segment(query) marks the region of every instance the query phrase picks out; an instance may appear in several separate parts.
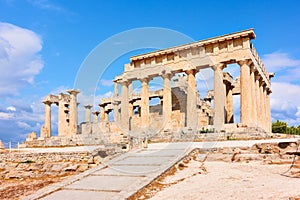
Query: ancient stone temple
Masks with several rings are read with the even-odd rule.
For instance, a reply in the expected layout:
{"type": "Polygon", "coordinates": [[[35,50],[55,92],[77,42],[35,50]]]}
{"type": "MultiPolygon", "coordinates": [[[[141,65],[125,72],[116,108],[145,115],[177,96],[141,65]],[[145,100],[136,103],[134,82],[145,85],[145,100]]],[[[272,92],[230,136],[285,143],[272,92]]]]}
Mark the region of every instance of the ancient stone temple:
{"type": "Polygon", "coordinates": [[[68,94],[48,95],[43,102],[45,106],[45,123],[41,131],[40,138],[51,138],[51,104],[58,104],[58,137],[64,138],[79,137],[92,138],[96,135],[103,139],[121,141],[120,136],[135,132],[140,133],[154,132],[159,133],[176,133],[188,130],[197,133],[201,130],[210,130],[216,133],[225,132],[235,132],[251,130],[270,133],[271,129],[270,97],[271,91],[271,84],[270,79],[275,74],[267,72],[251,41],[256,37],[253,29],[242,31],[213,38],[131,57],[129,63],[124,65],[124,72],[114,78],[114,97],[99,100],[100,110],[96,109],[92,110],[92,105],[84,105],[86,110],[86,121],[78,125],[77,103],[76,96],[80,91],[69,89],[68,94]],[[213,69],[214,78],[214,88],[206,94],[201,94],[197,91],[196,74],[207,68],[213,69]],[[233,96],[240,95],[240,123],[234,123],[233,96]],[[239,64],[240,76],[236,79],[223,70],[233,63],[239,64]],[[156,77],[161,77],[163,83],[162,89],[149,91],[149,82],[156,77]],[[133,92],[133,81],[139,81],[141,86],[139,93],[133,92]],[[149,102],[154,98],[159,98],[159,104],[151,106],[149,102]],[[113,121],[109,117],[109,113],[113,111],[113,121]],[[93,114],[93,120],[90,119],[93,114]]]}

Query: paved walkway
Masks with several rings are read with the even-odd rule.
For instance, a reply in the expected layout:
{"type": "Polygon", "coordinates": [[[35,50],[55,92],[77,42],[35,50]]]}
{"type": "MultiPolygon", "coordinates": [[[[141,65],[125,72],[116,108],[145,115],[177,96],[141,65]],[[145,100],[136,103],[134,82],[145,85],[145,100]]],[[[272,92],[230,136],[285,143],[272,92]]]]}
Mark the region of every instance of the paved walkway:
{"type": "Polygon", "coordinates": [[[115,158],[104,164],[55,185],[50,186],[38,191],[37,193],[26,198],[28,200],[36,199],[51,200],[61,199],[68,200],[115,199],[126,199],[137,191],[145,186],[172,166],[188,154],[193,148],[213,148],[251,146],[256,143],[298,141],[295,139],[276,139],[274,140],[267,140],[235,141],[213,142],[178,143],[160,143],[150,144],[147,149],[141,149],[129,152],[115,158]]]}

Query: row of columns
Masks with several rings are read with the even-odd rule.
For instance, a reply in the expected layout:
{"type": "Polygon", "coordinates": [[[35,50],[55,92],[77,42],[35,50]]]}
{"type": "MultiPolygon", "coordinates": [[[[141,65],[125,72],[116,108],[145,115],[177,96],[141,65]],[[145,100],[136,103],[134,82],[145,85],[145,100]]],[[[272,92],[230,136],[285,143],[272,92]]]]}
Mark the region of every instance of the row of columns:
{"type": "MultiPolygon", "coordinates": [[[[259,127],[263,128],[267,132],[271,132],[271,123],[270,100],[270,96],[271,90],[266,87],[266,84],[256,70],[250,59],[237,62],[239,63],[240,69],[240,120],[241,124],[247,125],[249,127],[259,127]]],[[[221,63],[217,64],[213,67],[214,73],[214,107],[215,111],[214,120],[214,124],[216,131],[222,130],[225,123],[233,123],[233,110],[232,89],[230,85],[223,84],[223,69],[227,66],[221,63]]]]}
{"type": "Polygon", "coordinates": [[[93,116],[93,122],[95,123],[99,122],[99,113],[100,115],[100,121],[103,122],[108,122],[109,120],[109,111],[106,111],[105,109],[105,105],[99,104],[100,108],[100,113],[99,111],[95,111],[91,112],[91,110],[92,106],[90,105],[86,105],[84,106],[86,110],[85,122],[90,123],[91,121],[91,113],[93,116]]]}
{"type": "Polygon", "coordinates": [[[255,67],[250,60],[245,60],[238,63],[240,66],[240,91],[241,95],[240,99],[241,113],[241,123],[251,127],[260,127],[267,132],[271,132],[271,121],[270,100],[270,96],[271,92],[270,88],[265,87],[267,86],[262,77],[257,72],[255,67]]]}
{"type": "MultiPolygon", "coordinates": [[[[67,102],[62,98],[61,98],[63,94],[59,94],[59,101],[54,103],[59,105],[58,114],[58,135],[61,136],[71,136],[77,134],[78,114],[77,94],[80,92],[77,90],[70,90],[66,91],[70,94],[70,98],[69,102],[67,102]],[[66,115],[69,115],[69,118],[67,119],[66,115]],[[66,107],[67,104],[70,107],[66,107]]],[[[39,136],[46,138],[51,137],[52,130],[51,129],[51,106],[53,102],[49,100],[48,100],[43,101],[43,102],[45,106],[45,118],[44,124],[41,130],[41,135],[39,136]]]]}
{"type": "MultiPolygon", "coordinates": [[[[187,93],[187,98],[186,123],[187,127],[196,128],[198,121],[195,117],[197,112],[197,100],[196,81],[195,76],[197,72],[196,69],[186,70],[188,84],[187,93]]],[[[163,113],[164,125],[165,129],[171,128],[172,114],[172,100],[171,83],[172,73],[167,73],[161,75],[163,79],[163,113]]],[[[129,97],[128,99],[129,86],[131,85],[129,81],[124,80],[120,81],[121,87],[121,116],[120,118],[122,127],[127,130],[129,129],[130,106],[129,97]]],[[[150,78],[142,78],[141,81],[142,88],[141,95],[141,119],[143,128],[149,127],[150,123],[149,102],[149,84],[150,78]]],[[[114,89],[118,88],[116,85],[114,89]]]]}

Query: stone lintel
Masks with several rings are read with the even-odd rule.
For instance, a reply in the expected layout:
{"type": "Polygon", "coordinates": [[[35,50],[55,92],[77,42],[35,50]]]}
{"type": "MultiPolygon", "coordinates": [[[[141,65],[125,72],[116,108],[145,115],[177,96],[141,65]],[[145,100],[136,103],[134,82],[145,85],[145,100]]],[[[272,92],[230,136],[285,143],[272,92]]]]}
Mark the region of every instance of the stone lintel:
{"type": "Polygon", "coordinates": [[[134,61],[141,60],[145,58],[148,58],[158,56],[169,53],[174,53],[194,47],[204,46],[221,42],[240,38],[244,38],[255,39],[256,35],[255,37],[254,29],[252,28],[250,29],[241,31],[216,37],[204,40],[200,40],[200,41],[174,47],[169,48],[162,50],[157,51],[150,53],[143,54],[136,56],[134,56],[130,58],[131,62],[134,61]]]}

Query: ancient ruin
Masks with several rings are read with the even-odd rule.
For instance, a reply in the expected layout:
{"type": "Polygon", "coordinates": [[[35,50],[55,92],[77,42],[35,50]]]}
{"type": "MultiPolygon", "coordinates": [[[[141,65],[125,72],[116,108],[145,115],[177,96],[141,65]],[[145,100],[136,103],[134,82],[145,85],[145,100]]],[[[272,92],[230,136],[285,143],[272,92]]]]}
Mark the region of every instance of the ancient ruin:
{"type": "Polygon", "coordinates": [[[167,134],[178,134],[187,132],[196,135],[201,130],[209,130],[215,133],[235,133],[251,131],[265,133],[271,133],[271,121],[270,104],[271,84],[270,80],[275,74],[268,73],[251,42],[256,37],[253,29],[242,31],[213,38],[131,57],[129,63],[124,65],[124,72],[114,78],[114,97],[99,100],[100,110],[89,105],[84,105],[86,112],[86,120],[78,126],[78,105],[77,98],[78,90],[67,90],[68,94],[61,93],[57,96],[51,94],[47,96],[43,102],[45,106],[45,122],[38,139],[28,139],[27,146],[52,145],[54,140],[55,145],[69,145],[92,144],[96,142],[101,142],[119,143],[130,134],[151,137],[161,136],[167,134]],[[196,88],[196,74],[205,68],[212,68],[214,75],[214,89],[206,94],[199,94],[196,88]],[[51,136],[51,104],[56,104],[58,108],[58,137],[51,136]],[[240,95],[240,124],[234,124],[233,95],[240,95]],[[240,77],[235,80],[229,73],[223,71],[228,65],[236,62],[240,68],[240,77]],[[163,88],[155,91],[149,91],[149,82],[156,77],[161,77],[163,81],[163,88]],[[133,93],[133,81],[140,81],[141,89],[139,93],[133,93]],[[149,101],[153,98],[159,98],[160,103],[154,106],[150,106],[149,101]],[[109,119],[109,113],[113,111],[113,120],[109,119]]]}

